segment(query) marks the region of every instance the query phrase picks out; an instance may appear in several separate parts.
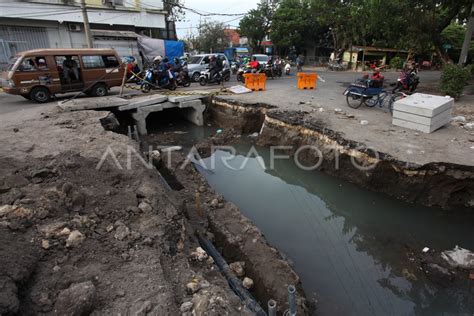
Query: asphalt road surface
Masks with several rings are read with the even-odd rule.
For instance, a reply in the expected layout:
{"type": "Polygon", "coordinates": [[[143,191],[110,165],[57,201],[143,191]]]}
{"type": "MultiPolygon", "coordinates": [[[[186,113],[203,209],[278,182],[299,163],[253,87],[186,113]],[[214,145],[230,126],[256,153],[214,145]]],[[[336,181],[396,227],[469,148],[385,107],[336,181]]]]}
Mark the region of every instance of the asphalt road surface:
{"type": "MultiPolygon", "coordinates": [[[[332,99],[342,91],[352,82],[356,79],[361,77],[363,73],[345,72],[321,71],[316,71],[321,79],[317,84],[324,88],[318,89],[318,94],[324,98],[327,94],[328,100],[332,99]]],[[[50,102],[45,104],[37,104],[20,96],[10,95],[0,91],[0,115],[12,112],[20,112],[27,109],[45,107],[60,100],[64,100],[75,95],[69,94],[59,95],[56,100],[50,102]]],[[[296,80],[295,71],[289,76],[283,75],[281,78],[267,79],[267,85],[277,89],[281,87],[283,89],[289,86],[296,86],[296,80]]],[[[435,84],[440,79],[440,72],[435,71],[420,72],[421,85],[426,84],[435,84]]],[[[219,85],[213,84],[202,86],[198,82],[193,82],[189,88],[179,87],[177,91],[203,90],[219,88],[219,85]]],[[[394,83],[398,77],[399,73],[395,72],[385,72],[386,84],[394,83]]],[[[236,80],[236,76],[232,75],[230,81],[224,84],[225,87],[242,84],[236,80]]],[[[110,95],[118,95],[120,89],[117,86],[110,91],[110,95]]],[[[131,89],[126,89],[126,93],[141,93],[141,92],[131,89]]],[[[298,90],[294,89],[291,96],[298,97],[298,90]]]]}

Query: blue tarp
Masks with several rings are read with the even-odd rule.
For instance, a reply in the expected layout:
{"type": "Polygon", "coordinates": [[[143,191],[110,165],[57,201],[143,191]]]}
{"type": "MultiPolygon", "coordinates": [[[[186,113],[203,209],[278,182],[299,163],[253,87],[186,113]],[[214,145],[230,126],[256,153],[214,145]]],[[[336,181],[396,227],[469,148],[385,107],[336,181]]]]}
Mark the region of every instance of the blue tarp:
{"type": "Polygon", "coordinates": [[[165,55],[170,59],[168,60],[173,60],[173,58],[178,57],[178,58],[183,56],[184,54],[184,43],[180,41],[175,41],[165,40],[165,55]]]}
{"type": "Polygon", "coordinates": [[[138,36],[138,47],[141,55],[145,57],[147,62],[152,62],[153,58],[159,55],[168,57],[170,61],[175,57],[180,57],[184,55],[184,43],[180,41],[174,41],[158,39],[151,38],[144,36],[138,36]]]}

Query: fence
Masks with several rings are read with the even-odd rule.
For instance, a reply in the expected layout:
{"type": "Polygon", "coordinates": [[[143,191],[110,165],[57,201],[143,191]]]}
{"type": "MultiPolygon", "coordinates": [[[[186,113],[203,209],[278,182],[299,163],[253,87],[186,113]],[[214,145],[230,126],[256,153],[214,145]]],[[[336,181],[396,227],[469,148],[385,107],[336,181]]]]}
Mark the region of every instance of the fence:
{"type": "Polygon", "coordinates": [[[329,56],[305,56],[304,59],[304,64],[308,66],[326,67],[328,65],[329,61],[329,56]]]}
{"type": "Polygon", "coordinates": [[[36,27],[0,26],[0,70],[5,70],[7,66],[9,59],[16,54],[22,51],[38,48],[49,48],[49,43],[46,28],[36,27]]]}

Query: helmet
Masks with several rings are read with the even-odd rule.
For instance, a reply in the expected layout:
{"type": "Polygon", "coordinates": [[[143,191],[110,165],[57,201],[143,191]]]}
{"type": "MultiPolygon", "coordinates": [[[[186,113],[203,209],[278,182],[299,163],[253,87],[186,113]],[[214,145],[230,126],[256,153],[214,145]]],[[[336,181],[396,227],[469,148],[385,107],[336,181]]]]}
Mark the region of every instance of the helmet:
{"type": "Polygon", "coordinates": [[[157,56],[153,59],[153,62],[161,62],[163,60],[162,56],[159,55],[157,56]]]}

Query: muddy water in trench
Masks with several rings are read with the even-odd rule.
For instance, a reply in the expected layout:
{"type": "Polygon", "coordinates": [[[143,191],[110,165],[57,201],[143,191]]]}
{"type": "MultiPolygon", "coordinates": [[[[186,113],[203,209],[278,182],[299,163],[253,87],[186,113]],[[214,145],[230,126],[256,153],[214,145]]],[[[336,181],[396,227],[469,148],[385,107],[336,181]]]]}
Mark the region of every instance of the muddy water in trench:
{"type": "Polygon", "coordinates": [[[257,147],[258,157],[246,158],[250,145],[241,144],[236,146],[238,154],[234,155],[220,150],[203,162],[209,167],[213,158],[216,166],[211,172],[198,168],[215,190],[234,203],[261,229],[270,243],[284,253],[294,264],[294,268],[300,276],[307,296],[319,300],[316,315],[428,315],[468,313],[474,311],[474,290],[470,295],[467,291],[467,283],[442,285],[431,282],[409,257],[412,250],[420,253],[424,246],[439,250],[450,249],[457,245],[474,250],[474,236],[471,225],[459,217],[447,216],[440,210],[406,204],[383,195],[367,191],[322,173],[304,171],[298,168],[292,160],[280,160],[275,162],[275,168],[270,170],[269,149],[257,147]]]}
{"type": "MultiPolygon", "coordinates": [[[[232,202],[261,229],[269,243],[277,248],[287,256],[300,276],[307,296],[318,300],[316,315],[467,315],[471,315],[474,310],[474,288],[469,295],[466,283],[440,284],[428,279],[410,259],[412,250],[418,253],[426,246],[437,250],[452,249],[455,245],[474,250],[474,236],[471,222],[461,217],[446,214],[440,210],[407,204],[382,195],[365,190],[317,171],[310,172],[299,169],[292,160],[276,160],[274,169],[270,169],[269,148],[255,147],[258,154],[247,158],[251,145],[246,142],[234,146],[237,151],[236,156],[224,151],[218,151],[211,157],[203,160],[209,168],[214,160],[214,168],[210,171],[197,167],[216,191],[232,202]]],[[[172,114],[159,117],[152,132],[159,133],[160,145],[181,145],[186,152],[195,144],[216,133],[217,128],[211,127],[199,128],[183,120],[177,120],[172,114]]],[[[155,145],[154,136],[150,135],[148,142],[155,145]]]]}

